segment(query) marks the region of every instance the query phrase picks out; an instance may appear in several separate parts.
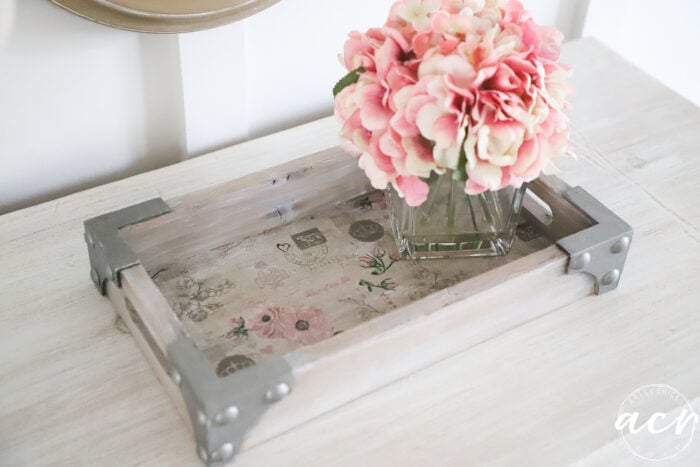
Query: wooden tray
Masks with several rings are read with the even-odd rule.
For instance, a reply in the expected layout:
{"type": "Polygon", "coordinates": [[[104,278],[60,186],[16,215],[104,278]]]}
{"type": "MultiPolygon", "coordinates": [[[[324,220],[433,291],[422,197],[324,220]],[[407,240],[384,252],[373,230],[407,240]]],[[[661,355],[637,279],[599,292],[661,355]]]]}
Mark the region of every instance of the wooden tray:
{"type": "Polygon", "coordinates": [[[263,442],[343,404],[473,346],[493,328],[514,327],[594,292],[604,293],[617,287],[632,238],[631,228],[580,188],[571,188],[556,178],[543,178],[530,185],[514,249],[507,257],[417,261],[399,260],[388,224],[388,213],[383,194],[371,188],[354,160],[335,148],[215,187],[167,201],[153,200],[87,221],[86,238],[90,252],[93,281],[112,301],[194,434],[200,458],[209,465],[231,460],[236,452],[263,442]]]}

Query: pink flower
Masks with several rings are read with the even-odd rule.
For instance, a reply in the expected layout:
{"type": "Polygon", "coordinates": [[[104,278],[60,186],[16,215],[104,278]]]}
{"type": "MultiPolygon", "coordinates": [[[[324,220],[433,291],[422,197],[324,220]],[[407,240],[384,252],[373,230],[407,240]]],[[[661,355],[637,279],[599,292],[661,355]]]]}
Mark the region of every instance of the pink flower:
{"type": "Polygon", "coordinates": [[[363,127],[359,109],[354,114],[342,123],[342,127],[340,135],[340,144],[343,149],[351,154],[358,156],[366,152],[369,148],[371,137],[371,132],[363,127]]]}
{"type": "Polygon", "coordinates": [[[434,30],[446,36],[447,39],[455,39],[459,43],[458,36],[464,35],[468,32],[471,22],[468,16],[457,13],[458,14],[452,13],[446,10],[435,13],[432,18],[432,26],[434,30]]]}
{"type": "Polygon", "coordinates": [[[400,143],[405,153],[405,170],[399,173],[425,178],[429,177],[432,171],[440,171],[446,168],[456,168],[459,156],[461,142],[464,137],[462,122],[464,117],[465,97],[451,92],[449,88],[449,81],[441,76],[432,76],[428,75],[420,80],[417,85],[405,87],[395,95],[395,103],[399,109],[390,124],[393,130],[402,137],[400,143]],[[426,139],[434,142],[430,147],[424,143],[426,139]]]}
{"type": "Polygon", "coordinates": [[[432,76],[439,76],[449,80],[455,88],[453,91],[466,90],[470,88],[474,83],[477,73],[473,66],[467,58],[457,54],[446,55],[436,54],[424,60],[419,69],[419,77],[432,76]]]}
{"type": "Polygon", "coordinates": [[[341,143],[341,147],[348,152],[358,156],[367,151],[368,149],[371,136],[371,131],[365,128],[362,123],[358,94],[356,91],[357,84],[353,84],[345,89],[336,96],[335,103],[335,115],[342,125],[340,135],[341,143]]]}
{"type": "Polygon", "coordinates": [[[501,121],[493,121],[478,128],[476,140],[476,151],[472,152],[473,148],[468,148],[468,162],[473,162],[475,156],[481,161],[489,162],[492,165],[499,167],[504,167],[512,165],[517,161],[519,149],[523,143],[525,135],[525,127],[520,123],[514,120],[505,120],[501,121]]]}
{"type": "Polygon", "coordinates": [[[397,0],[391,8],[386,23],[365,33],[352,32],[344,48],[344,64],[348,70],[364,69],[356,83],[345,88],[336,98],[335,112],[341,124],[341,146],[360,159],[358,163],[376,188],[384,188],[391,184],[410,206],[420,205],[428,197],[429,187],[424,181],[434,173],[440,174],[450,169],[466,172],[465,192],[473,194],[521,184],[556,169],[554,161],[559,155],[568,153],[568,123],[561,112],[569,107],[565,99],[573,91],[567,80],[571,73],[569,68],[558,63],[562,34],[554,28],[539,26],[519,0],[397,0]]]}
{"type": "Polygon", "coordinates": [[[388,173],[378,167],[373,156],[370,153],[366,152],[359,158],[359,167],[364,170],[373,187],[377,189],[385,189],[388,185],[395,177],[390,176],[388,173]]]}
{"type": "Polygon", "coordinates": [[[489,89],[506,92],[511,92],[521,96],[530,92],[533,79],[538,73],[538,69],[532,62],[517,56],[507,58],[497,65],[496,69],[492,77],[484,83],[484,88],[489,89]]]}
{"type": "Polygon", "coordinates": [[[543,167],[542,166],[547,157],[542,157],[544,154],[541,147],[542,139],[539,135],[524,142],[520,148],[517,161],[510,169],[511,174],[523,181],[528,181],[539,175],[543,167]]]}
{"type": "Polygon", "coordinates": [[[567,107],[566,98],[573,93],[573,87],[566,80],[571,77],[572,73],[571,69],[554,64],[550,64],[545,66],[546,77],[544,81],[544,85],[542,90],[542,94],[547,104],[556,110],[562,110],[567,107]]]}
{"type": "Polygon", "coordinates": [[[473,16],[482,11],[486,4],[486,0],[444,0],[445,8],[449,11],[454,13],[459,12],[463,15],[468,16],[473,16]]]}
{"type": "Polygon", "coordinates": [[[466,16],[458,14],[451,14],[446,10],[441,10],[434,14],[431,20],[432,24],[431,28],[420,32],[415,35],[412,40],[412,46],[416,56],[420,59],[424,58],[429,52],[436,51],[443,55],[448,55],[454,52],[461,42],[461,38],[467,33],[471,25],[471,20],[466,16]]]}
{"type": "Polygon", "coordinates": [[[429,192],[429,186],[424,181],[417,177],[413,176],[399,176],[396,181],[397,187],[396,187],[400,194],[405,198],[406,202],[409,206],[419,206],[426,200],[429,192]]]}
{"type": "Polygon", "coordinates": [[[334,330],[333,326],[324,313],[320,309],[310,306],[305,306],[286,314],[282,318],[282,327],[285,338],[302,345],[310,345],[333,336],[334,330]]]}
{"type": "Polygon", "coordinates": [[[360,107],[360,118],[363,127],[370,131],[380,131],[386,129],[393,113],[385,104],[384,99],[386,91],[379,83],[370,83],[357,88],[358,98],[358,103],[360,107]]]}
{"type": "Polygon", "coordinates": [[[385,27],[380,29],[370,29],[367,34],[375,50],[374,56],[376,65],[376,71],[380,81],[385,82],[392,66],[400,65],[400,56],[411,48],[408,43],[400,32],[390,27],[385,27]]]}
{"type": "Polygon", "coordinates": [[[353,31],[349,34],[349,38],[346,42],[344,48],[344,64],[348,70],[353,70],[362,67],[370,71],[376,71],[374,56],[374,49],[367,35],[361,33],[357,31],[353,31]]]}
{"type": "Polygon", "coordinates": [[[399,16],[405,21],[409,23],[418,31],[429,29],[431,23],[430,18],[430,14],[436,12],[442,5],[442,0],[406,0],[399,3],[399,6],[396,11],[399,16]]]}

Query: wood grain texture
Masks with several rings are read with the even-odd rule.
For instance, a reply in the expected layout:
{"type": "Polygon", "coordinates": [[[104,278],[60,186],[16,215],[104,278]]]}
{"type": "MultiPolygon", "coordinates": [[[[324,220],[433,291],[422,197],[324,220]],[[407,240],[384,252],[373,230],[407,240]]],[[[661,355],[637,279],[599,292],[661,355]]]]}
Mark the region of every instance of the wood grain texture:
{"type": "Polygon", "coordinates": [[[207,189],[198,191],[166,201],[174,212],[122,230],[122,235],[147,268],[168,263],[201,251],[205,252],[235,240],[240,240],[281,226],[307,215],[336,200],[349,200],[370,190],[369,182],[352,158],[346,157],[337,146],[317,154],[311,155],[207,189]]]}
{"type": "MultiPolygon", "coordinates": [[[[468,350],[356,400],[242,454],[235,465],[373,465],[467,465],[481,463],[521,465],[640,465],[621,443],[613,425],[620,403],[634,388],[651,383],[671,384],[683,393],[700,413],[700,321],[697,316],[700,293],[700,190],[696,184],[700,173],[700,110],[590,39],[566,45],[564,59],[575,66],[577,91],[572,114],[578,160],[565,161],[562,177],[571,185],[581,185],[635,227],[635,240],[619,290],[603,297],[590,297],[513,327],[504,326],[473,343],[468,350]]],[[[336,145],[336,127],[333,119],[326,119],[173,166],[0,217],[0,263],[4,274],[0,286],[0,459],[2,465],[198,465],[187,430],[131,337],[115,326],[111,303],[97,294],[88,277],[88,260],[81,225],[84,219],[157,196],[176,197],[336,145]]],[[[700,458],[700,438],[674,465],[698,465],[700,458]]]]}
{"type": "Polygon", "coordinates": [[[167,372],[167,348],[161,348],[162,344],[158,343],[154,334],[161,336],[171,334],[168,330],[172,327],[169,318],[162,324],[166,331],[162,333],[153,331],[153,324],[151,320],[150,326],[145,321],[149,318],[153,319],[162,316],[159,311],[169,312],[169,309],[156,308],[152,313],[144,314],[139,311],[143,309],[143,304],[135,304],[127,298],[127,294],[137,297],[148,295],[148,291],[141,291],[136,294],[130,284],[144,272],[140,266],[136,266],[124,272],[122,288],[118,288],[112,281],[108,282],[108,294],[119,317],[128,329],[144,355],[166,392],[173,402],[178,412],[186,425],[190,424],[189,414],[183,397],[179,387],[175,384],[167,372]]]}

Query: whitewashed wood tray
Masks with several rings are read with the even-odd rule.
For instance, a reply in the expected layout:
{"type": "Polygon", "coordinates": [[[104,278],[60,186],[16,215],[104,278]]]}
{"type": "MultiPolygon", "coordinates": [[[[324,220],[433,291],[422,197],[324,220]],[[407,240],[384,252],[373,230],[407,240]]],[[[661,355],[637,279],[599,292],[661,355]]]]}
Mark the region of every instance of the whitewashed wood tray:
{"type": "Polygon", "coordinates": [[[177,199],[151,201],[85,222],[95,284],[109,296],[186,421],[191,425],[200,458],[209,465],[230,461],[237,451],[260,443],[369,392],[462,351],[476,343],[485,326],[472,327],[475,316],[488,317],[488,327],[514,326],[590,294],[611,291],[617,286],[632,238],[632,229],[583,190],[572,189],[554,177],[532,183],[512,253],[506,257],[416,261],[400,260],[390,231],[384,194],[370,188],[355,160],[333,149],[177,199]]]}

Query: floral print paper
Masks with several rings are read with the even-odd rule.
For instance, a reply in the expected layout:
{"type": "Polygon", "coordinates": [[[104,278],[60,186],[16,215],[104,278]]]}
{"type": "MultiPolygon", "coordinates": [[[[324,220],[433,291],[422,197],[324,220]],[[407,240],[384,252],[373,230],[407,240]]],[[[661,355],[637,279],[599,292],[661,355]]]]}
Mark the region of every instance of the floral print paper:
{"type": "Polygon", "coordinates": [[[282,227],[243,239],[232,238],[226,244],[206,252],[194,254],[185,260],[151,268],[151,275],[197,345],[217,367],[218,374],[223,376],[251,365],[271,355],[283,354],[330,338],[400,307],[487,270],[548,246],[550,242],[544,237],[517,242],[510,256],[503,258],[456,259],[415,262],[400,260],[388,223],[389,215],[383,193],[377,191],[296,221],[282,227]]]}

